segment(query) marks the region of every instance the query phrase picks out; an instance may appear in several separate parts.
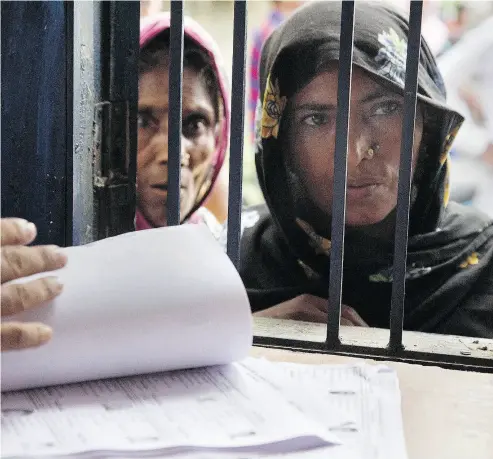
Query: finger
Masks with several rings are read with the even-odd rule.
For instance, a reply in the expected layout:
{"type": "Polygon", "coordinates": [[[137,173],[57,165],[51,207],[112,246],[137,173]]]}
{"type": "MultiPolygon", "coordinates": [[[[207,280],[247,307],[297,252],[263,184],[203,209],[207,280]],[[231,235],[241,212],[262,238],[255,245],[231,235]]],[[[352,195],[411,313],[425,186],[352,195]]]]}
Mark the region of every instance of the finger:
{"type": "Polygon", "coordinates": [[[320,323],[327,323],[327,313],[323,312],[313,306],[312,308],[307,308],[298,310],[293,313],[291,318],[294,320],[309,322],[320,323]]]}
{"type": "Polygon", "coordinates": [[[341,317],[340,321],[340,325],[343,326],[355,326],[350,320],[344,317],[341,317]]]}
{"type": "Polygon", "coordinates": [[[309,294],[305,294],[298,298],[300,298],[302,304],[306,304],[312,306],[318,310],[319,311],[326,314],[328,310],[328,300],[309,294]]]}
{"type": "Polygon", "coordinates": [[[36,236],[36,228],[34,224],[23,219],[13,218],[2,218],[0,223],[1,237],[1,246],[10,245],[23,245],[28,244],[34,240],[36,236]]]}
{"type": "Polygon", "coordinates": [[[10,284],[2,287],[0,294],[1,300],[1,316],[7,316],[16,314],[32,308],[45,302],[52,300],[62,292],[63,286],[56,277],[46,277],[36,280],[19,284],[10,284]]]}
{"type": "Polygon", "coordinates": [[[252,314],[256,317],[265,317],[277,319],[293,320],[320,323],[326,323],[327,319],[327,313],[319,311],[318,309],[308,304],[296,303],[292,303],[294,300],[289,301],[252,314]]]}
{"type": "Polygon", "coordinates": [[[368,325],[354,309],[348,306],[343,305],[342,308],[341,313],[341,317],[343,317],[347,319],[352,322],[355,326],[359,326],[368,327],[368,325]]]}
{"type": "Polygon", "coordinates": [[[52,335],[52,331],[50,327],[40,323],[32,323],[10,322],[1,324],[1,351],[15,350],[28,348],[32,347],[36,347],[45,343],[51,339],[52,335]]]}
{"type": "Polygon", "coordinates": [[[56,246],[38,246],[34,247],[14,246],[6,246],[1,249],[1,282],[4,283],[11,280],[29,276],[38,273],[56,270],[65,266],[67,259],[66,255],[56,246]]]}

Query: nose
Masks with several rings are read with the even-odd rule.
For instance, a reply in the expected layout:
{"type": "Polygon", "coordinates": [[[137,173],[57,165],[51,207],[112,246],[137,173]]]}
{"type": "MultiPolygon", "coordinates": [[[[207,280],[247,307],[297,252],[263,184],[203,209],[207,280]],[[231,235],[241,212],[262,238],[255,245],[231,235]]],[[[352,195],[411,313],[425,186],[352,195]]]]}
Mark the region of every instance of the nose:
{"type": "MultiPolygon", "coordinates": [[[[154,136],[153,143],[153,148],[155,152],[155,161],[162,165],[168,164],[169,144],[169,139],[167,125],[166,129],[162,129],[154,136]]],[[[180,164],[184,167],[189,167],[190,161],[190,155],[188,151],[190,147],[190,141],[181,133],[180,151],[181,149],[180,158],[180,164]]]]}
{"type": "Polygon", "coordinates": [[[357,168],[362,161],[368,158],[368,150],[372,144],[371,133],[366,123],[356,114],[351,113],[350,118],[348,136],[348,157],[347,162],[348,166],[348,170],[353,170],[357,168]]]}
{"type": "Polygon", "coordinates": [[[161,164],[166,164],[168,161],[168,137],[167,132],[160,132],[155,135],[153,139],[153,150],[155,151],[154,160],[161,164]]]}

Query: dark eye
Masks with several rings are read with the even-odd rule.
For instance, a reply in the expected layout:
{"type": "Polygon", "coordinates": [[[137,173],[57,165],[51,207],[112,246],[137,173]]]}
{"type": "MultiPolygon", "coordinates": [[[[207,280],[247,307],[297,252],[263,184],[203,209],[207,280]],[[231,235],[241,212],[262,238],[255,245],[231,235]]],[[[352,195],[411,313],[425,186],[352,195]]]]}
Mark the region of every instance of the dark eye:
{"type": "Polygon", "coordinates": [[[137,117],[137,124],[139,129],[148,129],[152,127],[154,127],[158,124],[156,120],[149,111],[139,111],[137,117]]]}
{"type": "Polygon", "coordinates": [[[401,103],[394,101],[388,101],[378,104],[375,108],[373,114],[377,116],[385,116],[393,114],[401,109],[402,105],[401,103]]]}
{"type": "Polygon", "coordinates": [[[192,115],[187,117],[183,121],[183,135],[188,138],[197,137],[204,133],[209,126],[209,124],[207,120],[204,116],[200,115],[192,115]]]}
{"type": "Polygon", "coordinates": [[[317,114],[312,114],[307,116],[303,119],[303,123],[304,123],[311,126],[319,126],[327,124],[329,121],[329,115],[324,113],[315,113],[317,114]]]}

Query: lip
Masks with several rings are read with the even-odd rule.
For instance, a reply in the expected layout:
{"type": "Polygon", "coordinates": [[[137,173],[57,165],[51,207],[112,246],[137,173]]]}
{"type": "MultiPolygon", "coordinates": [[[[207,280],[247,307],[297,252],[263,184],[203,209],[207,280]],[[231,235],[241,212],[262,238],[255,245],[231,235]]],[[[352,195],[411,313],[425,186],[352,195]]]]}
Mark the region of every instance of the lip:
{"type": "Polygon", "coordinates": [[[377,183],[365,183],[363,184],[348,184],[346,193],[348,199],[360,199],[369,198],[373,196],[376,191],[377,191],[381,184],[377,183]]]}
{"type": "MultiPolygon", "coordinates": [[[[167,196],[168,192],[168,184],[164,183],[162,184],[155,184],[150,186],[150,187],[155,193],[163,196],[167,196]]],[[[180,187],[180,192],[183,193],[186,188],[181,182],[180,187]]]]}

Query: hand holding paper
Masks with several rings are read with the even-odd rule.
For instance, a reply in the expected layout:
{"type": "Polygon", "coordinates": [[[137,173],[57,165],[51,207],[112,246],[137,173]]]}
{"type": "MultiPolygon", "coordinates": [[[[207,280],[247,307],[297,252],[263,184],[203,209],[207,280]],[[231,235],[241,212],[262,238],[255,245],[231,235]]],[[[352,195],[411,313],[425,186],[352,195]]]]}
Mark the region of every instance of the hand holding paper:
{"type": "Polygon", "coordinates": [[[84,246],[64,249],[69,258],[68,266],[56,272],[65,286],[63,293],[57,298],[41,307],[13,317],[11,320],[42,322],[52,327],[55,332],[52,340],[41,348],[25,350],[22,354],[2,353],[2,391],[111,377],[228,363],[246,356],[252,341],[252,322],[247,295],[237,271],[206,228],[196,225],[187,225],[182,227],[167,228],[130,233],[84,246]]]}

